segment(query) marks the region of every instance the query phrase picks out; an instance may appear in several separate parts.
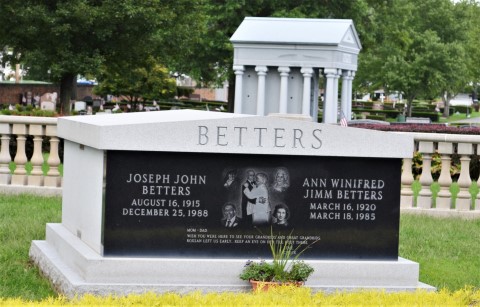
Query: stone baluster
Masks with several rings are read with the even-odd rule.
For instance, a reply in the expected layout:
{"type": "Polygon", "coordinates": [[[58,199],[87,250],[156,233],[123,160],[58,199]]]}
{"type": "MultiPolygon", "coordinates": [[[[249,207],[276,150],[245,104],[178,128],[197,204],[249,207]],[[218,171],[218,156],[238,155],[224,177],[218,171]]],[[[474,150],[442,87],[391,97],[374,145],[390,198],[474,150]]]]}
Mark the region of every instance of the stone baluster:
{"type": "Polygon", "coordinates": [[[6,185],[10,184],[11,178],[11,173],[9,168],[9,164],[11,160],[9,149],[10,138],[11,132],[11,128],[10,124],[6,123],[0,123],[0,133],[1,137],[0,138],[1,142],[0,151],[0,185],[6,185]]]}
{"type": "Polygon", "coordinates": [[[27,124],[13,124],[12,133],[16,135],[17,151],[14,160],[16,167],[14,172],[12,176],[11,183],[13,185],[26,185],[27,181],[27,173],[25,167],[26,163],[28,162],[25,150],[26,138],[27,133],[28,135],[27,128],[27,124]]]}
{"type": "Polygon", "coordinates": [[[419,181],[421,185],[421,189],[417,198],[417,207],[420,208],[427,208],[427,209],[432,207],[432,193],[430,187],[433,182],[431,171],[431,167],[432,155],[434,150],[433,142],[420,141],[419,146],[419,152],[422,153],[423,160],[422,167],[422,173],[419,181]]]}
{"type": "Polygon", "coordinates": [[[450,188],[452,181],[450,172],[451,162],[451,156],[453,152],[453,144],[449,142],[438,142],[438,152],[441,156],[441,172],[439,177],[438,182],[440,186],[440,190],[437,196],[436,203],[436,209],[450,209],[452,204],[450,188]]]}
{"type": "Polygon", "coordinates": [[[49,157],[47,162],[50,167],[44,182],[45,186],[53,187],[57,187],[61,186],[61,182],[60,173],[58,167],[61,161],[60,160],[58,151],[59,147],[59,139],[57,136],[57,126],[51,125],[47,125],[45,134],[50,137],[50,150],[49,157]]]}
{"type": "Polygon", "coordinates": [[[404,158],[403,163],[401,179],[401,208],[413,208],[413,195],[412,184],[414,181],[412,170],[412,158],[404,158]]]}
{"type": "Polygon", "coordinates": [[[27,184],[30,186],[43,186],[43,175],[42,166],[44,161],[42,151],[42,143],[43,139],[44,131],[43,125],[30,124],[29,129],[29,134],[33,136],[34,149],[32,157],[30,161],[32,165],[32,170],[27,180],[27,184]]]}
{"type": "Polygon", "coordinates": [[[457,196],[456,203],[456,210],[470,210],[471,204],[471,195],[469,189],[471,185],[470,170],[470,157],[473,153],[473,147],[472,143],[458,143],[458,147],[457,152],[460,156],[461,166],[461,172],[458,181],[458,185],[460,190],[457,196]]]}

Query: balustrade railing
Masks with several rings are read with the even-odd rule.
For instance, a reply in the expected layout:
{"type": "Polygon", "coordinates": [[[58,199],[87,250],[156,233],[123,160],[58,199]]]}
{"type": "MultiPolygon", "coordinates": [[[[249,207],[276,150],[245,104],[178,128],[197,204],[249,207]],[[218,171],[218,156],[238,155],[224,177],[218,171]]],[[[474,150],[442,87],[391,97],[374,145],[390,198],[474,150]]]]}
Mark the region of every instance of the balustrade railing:
{"type": "Polygon", "coordinates": [[[59,169],[61,162],[59,154],[59,146],[60,140],[57,134],[57,118],[52,118],[21,116],[0,116],[0,191],[10,193],[30,192],[44,194],[61,194],[62,178],[59,169]],[[14,163],[14,172],[11,171],[11,164],[14,163]],[[48,170],[44,172],[43,167],[45,163],[48,170]],[[30,164],[29,171],[27,171],[27,164],[30,164]]]}
{"type": "Polygon", "coordinates": [[[422,159],[421,172],[418,178],[418,197],[414,197],[415,179],[412,170],[414,159],[403,159],[401,198],[401,212],[418,212],[441,216],[447,216],[456,215],[468,218],[480,217],[480,195],[478,191],[480,187],[480,180],[478,180],[478,158],[477,154],[480,141],[480,136],[474,135],[415,133],[410,133],[414,136],[417,161],[422,159]],[[432,174],[432,161],[435,156],[438,158],[436,164],[440,164],[440,171],[438,180],[434,181],[432,174]],[[456,184],[458,188],[456,195],[452,195],[452,168],[456,172],[460,171],[456,184]],[[436,196],[432,193],[434,182],[437,186],[436,196]],[[476,171],[471,172],[471,164],[477,164],[476,171]]]}
{"type": "MultiPolygon", "coordinates": [[[[480,217],[480,193],[472,192],[472,187],[477,186],[476,192],[480,189],[480,180],[471,177],[470,170],[470,163],[478,163],[477,149],[480,143],[480,136],[470,135],[415,133],[410,133],[414,135],[415,145],[415,158],[408,158],[403,160],[403,168],[401,180],[401,211],[406,212],[418,212],[436,215],[458,215],[466,217],[480,217]],[[451,171],[452,166],[461,171],[455,183],[459,192],[452,196],[451,189],[453,181],[451,171]],[[434,181],[432,174],[432,162],[435,157],[436,168],[441,164],[438,180],[434,181]],[[413,164],[419,164],[417,160],[422,160],[421,173],[417,169],[413,172],[413,164]],[[432,193],[432,185],[437,185],[437,193],[432,193]],[[453,160],[459,160],[455,166],[453,160]]],[[[44,194],[61,194],[62,178],[59,169],[61,162],[59,154],[59,146],[60,140],[57,134],[57,118],[51,118],[17,116],[0,116],[0,193],[30,192],[44,194]],[[17,165],[12,173],[10,163],[17,165]],[[27,163],[31,164],[31,171],[27,172],[27,163]],[[45,163],[49,171],[45,172],[42,168],[45,163]],[[12,153],[11,148],[16,148],[12,153]]]]}

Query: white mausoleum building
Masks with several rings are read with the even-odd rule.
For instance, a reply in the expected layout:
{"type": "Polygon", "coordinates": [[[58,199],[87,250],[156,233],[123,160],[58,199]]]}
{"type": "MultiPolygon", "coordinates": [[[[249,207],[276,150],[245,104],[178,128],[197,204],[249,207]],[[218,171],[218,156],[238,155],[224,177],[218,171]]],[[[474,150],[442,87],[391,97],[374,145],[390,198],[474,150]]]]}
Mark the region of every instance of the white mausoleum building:
{"type": "Polygon", "coordinates": [[[324,19],[266,18],[246,17],[231,38],[234,48],[234,59],[233,68],[236,76],[235,89],[235,113],[263,115],[278,113],[300,115],[316,121],[318,112],[318,100],[319,78],[324,78],[325,89],[323,116],[323,123],[337,123],[340,117],[351,118],[352,81],[357,69],[357,60],[361,45],[352,20],[324,19]],[[342,106],[339,110],[339,99],[342,106]],[[341,81],[341,94],[339,92],[341,81]]]}

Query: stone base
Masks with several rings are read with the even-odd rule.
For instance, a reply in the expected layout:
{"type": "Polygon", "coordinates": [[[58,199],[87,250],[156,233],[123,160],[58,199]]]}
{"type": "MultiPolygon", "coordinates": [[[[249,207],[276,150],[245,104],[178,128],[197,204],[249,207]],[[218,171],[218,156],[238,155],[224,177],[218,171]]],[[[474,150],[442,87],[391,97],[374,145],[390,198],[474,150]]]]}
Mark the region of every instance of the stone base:
{"type": "MultiPolygon", "coordinates": [[[[50,280],[58,291],[69,297],[89,293],[97,295],[107,295],[111,294],[122,295],[152,291],[160,293],[170,291],[184,293],[199,290],[206,292],[238,291],[249,291],[251,287],[248,282],[240,280],[238,277],[247,259],[211,259],[102,257],[94,251],[60,224],[47,224],[46,241],[33,241],[30,250],[30,258],[50,280]]],[[[420,288],[431,290],[436,289],[418,281],[419,271],[419,264],[399,257],[398,261],[344,261],[340,260],[308,261],[316,270],[305,284],[314,291],[326,291],[368,289],[384,289],[388,291],[408,291],[420,288]]]]}

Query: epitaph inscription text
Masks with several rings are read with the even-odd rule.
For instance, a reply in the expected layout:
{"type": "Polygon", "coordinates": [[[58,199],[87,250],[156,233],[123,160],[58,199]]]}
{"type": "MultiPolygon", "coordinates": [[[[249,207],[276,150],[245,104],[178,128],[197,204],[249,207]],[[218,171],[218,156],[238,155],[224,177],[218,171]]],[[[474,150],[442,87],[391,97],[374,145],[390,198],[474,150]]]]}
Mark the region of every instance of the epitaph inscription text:
{"type": "Polygon", "coordinates": [[[401,159],[379,159],[297,156],[246,155],[150,152],[108,151],[104,224],[104,256],[138,256],[213,257],[256,258],[269,256],[268,241],[272,239],[279,242],[288,237],[301,246],[317,241],[302,257],[313,259],[394,259],[398,256],[399,199],[401,159]]]}

